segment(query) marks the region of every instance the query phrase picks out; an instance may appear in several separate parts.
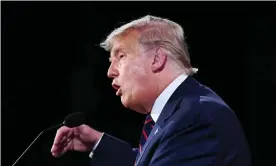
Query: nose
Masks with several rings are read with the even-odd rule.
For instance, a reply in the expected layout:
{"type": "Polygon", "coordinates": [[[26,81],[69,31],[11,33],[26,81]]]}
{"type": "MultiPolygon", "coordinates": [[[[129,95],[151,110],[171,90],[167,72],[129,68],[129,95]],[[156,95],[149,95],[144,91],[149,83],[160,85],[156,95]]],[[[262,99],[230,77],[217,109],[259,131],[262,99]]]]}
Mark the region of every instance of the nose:
{"type": "Polygon", "coordinates": [[[112,62],[109,67],[107,74],[108,77],[110,78],[114,78],[118,76],[119,74],[119,72],[115,64],[115,63],[112,62]]]}

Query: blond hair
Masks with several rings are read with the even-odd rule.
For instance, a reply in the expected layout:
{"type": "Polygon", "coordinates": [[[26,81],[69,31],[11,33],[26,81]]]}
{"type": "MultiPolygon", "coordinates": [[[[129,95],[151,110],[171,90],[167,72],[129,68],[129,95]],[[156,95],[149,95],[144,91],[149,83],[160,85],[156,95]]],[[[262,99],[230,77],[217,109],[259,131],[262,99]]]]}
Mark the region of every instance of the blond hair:
{"type": "Polygon", "coordinates": [[[192,68],[190,61],[190,57],[186,43],[185,44],[184,31],[180,25],[170,20],[164,18],[148,15],[138,19],[130,22],[116,29],[109,34],[105,40],[99,45],[107,51],[109,51],[112,49],[115,39],[120,36],[125,35],[132,30],[137,30],[141,32],[138,39],[138,43],[145,47],[151,48],[152,47],[158,47],[162,48],[167,52],[168,56],[179,68],[184,70],[186,74],[191,75],[197,72],[198,69],[192,68]]]}

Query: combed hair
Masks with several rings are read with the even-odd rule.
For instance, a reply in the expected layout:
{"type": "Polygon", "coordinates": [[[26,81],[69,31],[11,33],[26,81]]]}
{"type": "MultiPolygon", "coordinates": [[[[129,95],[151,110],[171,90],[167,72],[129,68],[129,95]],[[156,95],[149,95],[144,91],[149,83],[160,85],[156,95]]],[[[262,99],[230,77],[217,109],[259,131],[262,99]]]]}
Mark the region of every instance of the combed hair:
{"type": "Polygon", "coordinates": [[[140,32],[139,34],[138,43],[145,48],[159,47],[165,50],[171,60],[176,63],[177,67],[184,69],[186,74],[191,75],[197,72],[197,68],[192,68],[190,61],[190,57],[184,36],[184,31],[180,25],[170,20],[164,18],[148,15],[138,19],[130,22],[116,29],[110,33],[104,41],[99,45],[107,51],[111,50],[114,42],[117,37],[125,35],[132,30],[136,30],[140,32]]]}

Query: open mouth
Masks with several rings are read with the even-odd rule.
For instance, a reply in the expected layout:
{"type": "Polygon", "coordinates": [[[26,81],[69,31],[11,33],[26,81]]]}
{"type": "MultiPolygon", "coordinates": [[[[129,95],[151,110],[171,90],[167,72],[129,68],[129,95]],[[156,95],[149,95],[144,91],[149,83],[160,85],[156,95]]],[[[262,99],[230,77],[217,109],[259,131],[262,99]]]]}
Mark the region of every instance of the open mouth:
{"type": "Polygon", "coordinates": [[[114,83],[112,83],[112,87],[116,90],[116,94],[117,96],[121,96],[121,90],[120,86],[114,83]]]}
{"type": "Polygon", "coordinates": [[[118,96],[121,96],[122,95],[121,90],[121,88],[119,88],[116,92],[117,97],[118,96]]]}

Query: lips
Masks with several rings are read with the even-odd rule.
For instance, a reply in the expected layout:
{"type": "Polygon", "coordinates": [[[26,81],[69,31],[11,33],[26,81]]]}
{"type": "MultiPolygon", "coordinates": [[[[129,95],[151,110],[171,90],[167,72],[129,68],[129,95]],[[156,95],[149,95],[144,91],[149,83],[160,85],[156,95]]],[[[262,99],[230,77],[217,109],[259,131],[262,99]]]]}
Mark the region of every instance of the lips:
{"type": "Polygon", "coordinates": [[[117,97],[118,96],[121,96],[122,95],[121,90],[121,88],[119,88],[116,92],[117,97]]]}
{"type": "Polygon", "coordinates": [[[112,86],[116,91],[117,89],[116,94],[117,96],[121,95],[121,90],[120,86],[115,83],[112,83],[112,86]]]}
{"type": "Polygon", "coordinates": [[[112,83],[112,87],[116,90],[117,90],[121,87],[120,86],[114,83],[112,83]]]}

